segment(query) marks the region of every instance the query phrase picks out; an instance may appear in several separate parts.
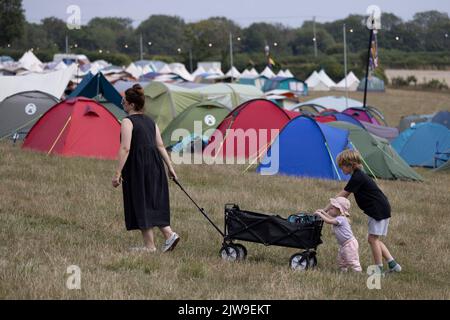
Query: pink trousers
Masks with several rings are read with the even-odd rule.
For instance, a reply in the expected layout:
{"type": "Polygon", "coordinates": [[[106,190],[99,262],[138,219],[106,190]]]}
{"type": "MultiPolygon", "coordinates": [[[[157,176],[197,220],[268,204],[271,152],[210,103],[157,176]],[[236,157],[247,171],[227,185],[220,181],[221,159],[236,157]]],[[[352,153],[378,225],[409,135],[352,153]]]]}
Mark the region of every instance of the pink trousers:
{"type": "Polygon", "coordinates": [[[359,247],[358,242],[355,237],[346,242],[339,248],[338,257],[337,259],[339,267],[342,271],[346,271],[350,269],[357,272],[361,272],[362,270],[359,259],[359,255],[358,251],[359,247]]]}

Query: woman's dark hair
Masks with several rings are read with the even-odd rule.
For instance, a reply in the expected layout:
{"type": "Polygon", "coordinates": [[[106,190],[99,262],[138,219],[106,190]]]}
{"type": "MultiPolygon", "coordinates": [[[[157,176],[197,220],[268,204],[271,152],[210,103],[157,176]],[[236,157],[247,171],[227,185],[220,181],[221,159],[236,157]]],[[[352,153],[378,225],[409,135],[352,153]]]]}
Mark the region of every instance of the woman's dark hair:
{"type": "Polygon", "coordinates": [[[145,100],[144,89],[138,84],[136,84],[131,88],[125,91],[125,98],[127,102],[131,104],[132,102],[134,105],[134,110],[138,112],[143,110],[145,106],[145,100]]]}

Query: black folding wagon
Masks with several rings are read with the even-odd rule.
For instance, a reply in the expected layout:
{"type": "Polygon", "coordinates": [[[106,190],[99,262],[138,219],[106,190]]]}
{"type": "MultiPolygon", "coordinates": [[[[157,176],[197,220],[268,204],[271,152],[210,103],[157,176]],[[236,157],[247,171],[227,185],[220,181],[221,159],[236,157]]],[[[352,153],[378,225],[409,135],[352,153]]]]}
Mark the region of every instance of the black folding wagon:
{"type": "Polygon", "coordinates": [[[224,231],[220,230],[214,222],[209,218],[204,209],[199,207],[189,194],[185,190],[178,181],[173,180],[191,200],[205,217],[222,236],[223,240],[222,247],[219,252],[222,259],[229,261],[237,261],[246,259],[247,255],[247,249],[241,244],[234,242],[237,240],[263,244],[266,246],[277,246],[294,248],[304,250],[291,256],[289,262],[289,266],[295,270],[303,270],[314,268],[317,264],[317,259],[316,254],[317,248],[322,242],[321,237],[321,233],[323,225],[323,220],[316,216],[307,214],[291,215],[287,220],[277,215],[270,215],[241,210],[237,204],[229,204],[225,205],[225,220],[224,231]]]}

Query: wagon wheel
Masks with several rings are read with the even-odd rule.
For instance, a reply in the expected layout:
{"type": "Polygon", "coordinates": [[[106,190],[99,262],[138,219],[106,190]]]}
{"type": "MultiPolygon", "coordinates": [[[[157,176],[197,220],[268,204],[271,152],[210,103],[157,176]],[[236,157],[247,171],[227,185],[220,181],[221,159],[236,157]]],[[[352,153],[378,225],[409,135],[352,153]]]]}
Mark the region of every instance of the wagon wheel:
{"type": "Polygon", "coordinates": [[[239,259],[240,257],[239,250],[236,246],[232,245],[224,245],[221,249],[219,253],[223,260],[230,261],[235,261],[239,259]]]}
{"type": "Polygon", "coordinates": [[[247,256],[247,250],[244,245],[238,244],[233,244],[239,251],[239,260],[245,260],[247,256]]]}
{"type": "Polygon", "coordinates": [[[292,270],[299,270],[304,271],[315,266],[316,263],[317,265],[317,259],[316,261],[315,255],[310,255],[310,253],[306,251],[305,252],[299,253],[294,254],[290,259],[289,265],[292,270]]]}

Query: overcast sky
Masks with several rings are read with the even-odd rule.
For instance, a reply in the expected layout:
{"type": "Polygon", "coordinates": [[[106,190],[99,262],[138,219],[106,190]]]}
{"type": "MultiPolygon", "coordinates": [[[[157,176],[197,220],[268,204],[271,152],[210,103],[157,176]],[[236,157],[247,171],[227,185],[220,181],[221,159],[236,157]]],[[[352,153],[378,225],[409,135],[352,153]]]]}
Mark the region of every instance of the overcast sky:
{"type": "Polygon", "coordinates": [[[23,0],[23,5],[26,12],[27,21],[38,22],[44,17],[55,16],[66,21],[69,16],[66,12],[69,5],[77,5],[81,8],[82,24],[86,23],[93,17],[104,17],[111,16],[132,18],[135,26],[152,15],[157,14],[176,15],[181,17],[187,22],[193,22],[213,16],[224,16],[233,20],[244,28],[254,22],[278,22],[293,27],[299,27],[304,20],[311,20],[314,15],[319,22],[331,21],[343,18],[352,13],[365,15],[368,5],[378,5],[382,11],[393,13],[405,20],[410,20],[416,12],[435,10],[450,13],[450,0],[444,0],[175,0],[43,0],[42,0],[23,0]]]}

